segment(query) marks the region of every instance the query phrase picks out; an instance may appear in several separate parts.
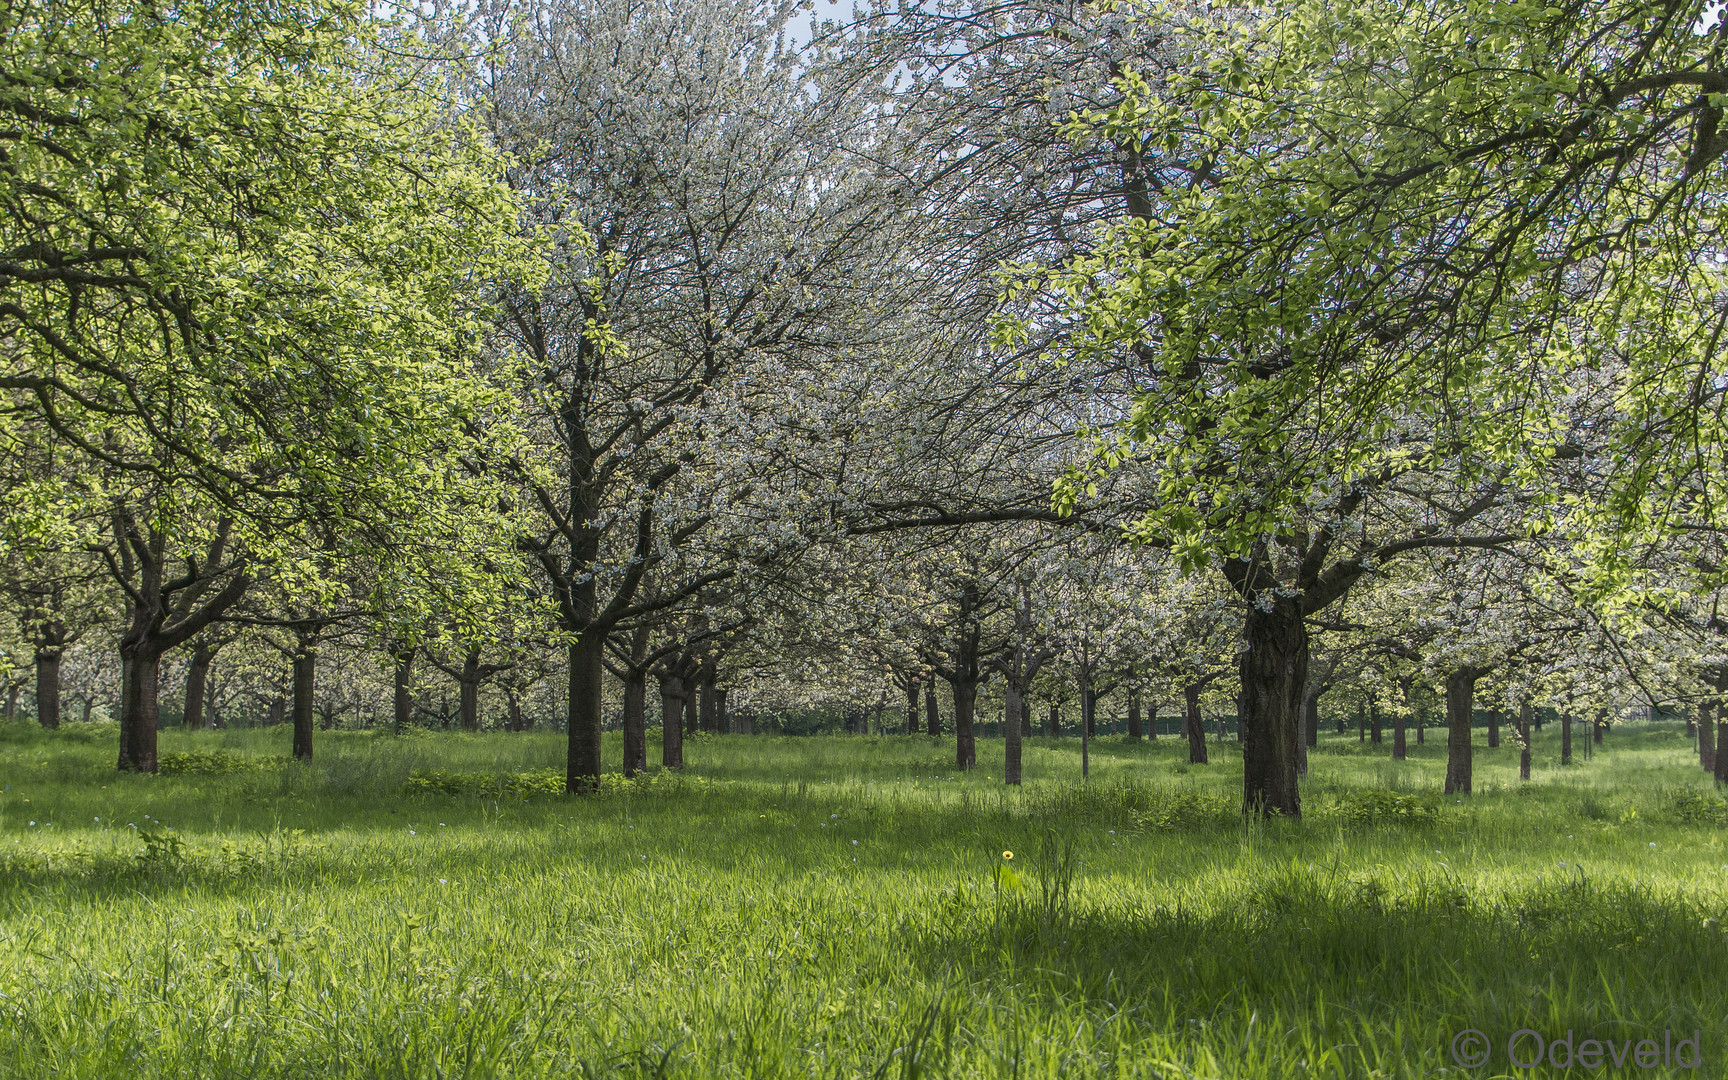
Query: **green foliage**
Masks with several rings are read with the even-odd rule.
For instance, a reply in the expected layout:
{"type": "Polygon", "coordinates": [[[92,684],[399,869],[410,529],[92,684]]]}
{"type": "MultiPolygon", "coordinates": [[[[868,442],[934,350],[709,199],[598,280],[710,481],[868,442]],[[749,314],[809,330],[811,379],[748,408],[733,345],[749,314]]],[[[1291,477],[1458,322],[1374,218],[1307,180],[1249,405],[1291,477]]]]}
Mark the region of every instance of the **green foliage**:
{"type": "Polygon", "coordinates": [[[1382,790],[1348,792],[1330,810],[1330,814],[1346,825],[1365,826],[1395,824],[1430,824],[1439,818],[1439,808],[1428,799],[1414,795],[1382,790]]]}
{"type": "Polygon", "coordinates": [[[1691,824],[1728,826],[1728,800],[1701,792],[1683,792],[1674,799],[1673,809],[1679,820],[1691,824]]]}
{"type": "Polygon", "coordinates": [[[289,759],[281,757],[270,758],[248,755],[222,749],[173,752],[159,755],[159,773],[170,776],[184,775],[211,776],[242,772],[253,772],[276,767],[289,759]]]}

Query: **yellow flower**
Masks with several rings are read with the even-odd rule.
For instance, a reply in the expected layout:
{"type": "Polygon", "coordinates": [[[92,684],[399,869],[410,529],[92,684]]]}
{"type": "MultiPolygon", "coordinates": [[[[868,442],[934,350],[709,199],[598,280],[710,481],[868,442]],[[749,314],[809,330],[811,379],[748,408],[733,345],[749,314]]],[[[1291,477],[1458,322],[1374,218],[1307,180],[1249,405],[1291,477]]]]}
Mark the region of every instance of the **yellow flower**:
{"type": "Polygon", "coordinates": [[[1013,851],[1004,851],[1001,856],[1006,860],[1012,860],[1013,856],[1013,851]]]}

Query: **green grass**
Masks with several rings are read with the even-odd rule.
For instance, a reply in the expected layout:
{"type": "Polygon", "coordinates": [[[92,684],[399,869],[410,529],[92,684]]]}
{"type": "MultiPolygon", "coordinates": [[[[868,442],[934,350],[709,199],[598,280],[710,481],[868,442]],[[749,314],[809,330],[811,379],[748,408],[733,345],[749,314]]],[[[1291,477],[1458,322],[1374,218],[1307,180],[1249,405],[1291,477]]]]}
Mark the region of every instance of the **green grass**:
{"type": "MultiPolygon", "coordinates": [[[[0,729],[0,1076],[31,1077],[1054,1077],[1278,1078],[1603,1075],[1590,1069],[1509,1071],[1504,1039],[1520,1027],[1582,1040],[1702,1030],[1703,1069],[1619,1070],[1636,1075],[1728,1076],[1728,945],[1716,924],[1728,908],[1728,851],[1721,824],[1691,824],[1710,789],[1675,724],[1615,732],[1593,760],[1560,770],[1545,731],[1532,784],[1517,782],[1515,750],[1477,751],[1477,796],[1442,798],[1443,748],[1432,741],[1404,763],[1329,734],[1313,760],[1302,823],[1244,824],[1233,811],[1241,764],[1229,745],[1214,747],[1214,765],[1188,768],[1173,738],[1149,747],[1099,740],[1090,785],[1079,784],[1078,740],[1031,740],[1024,791],[1002,790],[999,743],[981,744],[978,773],[952,772],[952,744],[925,738],[701,738],[688,747],[693,768],[584,799],[406,793],[414,775],[559,768],[561,738],[547,734],[395,738],[355,732],[319,733],[317,763],[152,778],[115,775],[112,729],[44,734],[17,723],[0,729]],[[1464,1027],[1486,1031],[1498,1045],[1489,1069],[1454,1069],[1450,1039],[1464,1027]]],[[[226,750],[253,760],[287,753],[281,730],[163,734],[163,752],[226,750]]]]}

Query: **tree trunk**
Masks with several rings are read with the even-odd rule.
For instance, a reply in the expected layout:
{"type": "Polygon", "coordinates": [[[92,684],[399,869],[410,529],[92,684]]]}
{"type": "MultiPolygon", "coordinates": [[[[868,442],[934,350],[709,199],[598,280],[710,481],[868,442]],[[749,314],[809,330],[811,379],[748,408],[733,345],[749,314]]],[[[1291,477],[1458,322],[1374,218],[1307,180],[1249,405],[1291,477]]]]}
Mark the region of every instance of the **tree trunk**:
{"type": "Polygon", "coordinates": [[[1520,745],[1520,779],[1526,781],[1530,780],[1531,760],[1531,704],[1526,700],[1520,704],[1518,723],[1518,733],[1520,745]]]}
{"type": "Polygon", "coordinates": [[[1011,679],[1005,679],[1004,727],[1005,737],[1005,784],[1019,786],[1022,781],[1022,707],[1024,700],[1022,692],[1011,679]]]}
{"type": "Polygon", "coordinates": [[[1560,717],[1562,729],[1562,744],[1561,765],[1566,766],[1572,764],[1572,718],[1568,712],[1560,717]]]}
{"type": "Polygon", "coordinates": [[[1082,774],[1083,780],[1089,779],[1089,741],[1094,728],[1094,721],[1096,694],[1089,688],[1083,688],[1081,692],[1081,707],[1082,715],[1081,722],[1082,774]]]}
{"type": "Polygon", "coordinates": [[[1359,705],[1357,715],[1357,719],[1358,739],[1359,743],[1365,743],[1366,739],[1366,705],[1359,705]]]}
{"type": "Polygon", "coordinates": [[[54,729],[59,727],[61,718],[60,695],[60,671],[65,635],[64,629],[58,622],[44,622],[39,629],[35,651],[36,710],[38,722],[42,727],[54,729]]]}
{"type": "Polygon", "coordinates": [[[1048,728],[1047,732],[1050,737],[1059,737],[1061,733],[1060,704],[1052,701],[1048,714],[1048,728]]]}
{"type": "Polygon", "coordinates": [[[508,730],[512,732],[519,732],[524,731],[520,697],[515,688],[506,689],[508,716],[508,730]]]}
{"type": "Polygon", "coordinates": [[[699,725],[701,730],[713,733],[718,731],[716,703],[716,673],[709,667],[701,673],[699,688],[699,725]]]}
{"type": "Polygon", "coordinates": [[[623,730],[624,751],[623,772],[626,777],[633,777],[646,769],[646,671],[640,668],[633,667],[628,669],[624,687],[623,730]]]}
{"type": "Polygon", "coordinates": [[[187,729],[196,730],[204,726],[204,709],[209,667],[213,659],[212,652],[206,643],[201,641],[194,646],[186,674],[183,710],[183,724],[187,729]]]}
{"type": "Polygon", "coordinates": [[[1140,740],[1143,736],[1139,696],[1137,691],[1130,689],[1127,700],[1127,735],[1130,740],[1140,740]]]}
{"type": "Polygon", "coordinates": [[[1444,790],[1446,794],[1462,793],[1469,794],[1472,789],[1472,742],[1471,723],[1473,716],[1473,696],[1475,683],[1479,676],[1475,668],[1463,667],[1448,673],[1445,685],[1445,695],[1448,726],[1448,762],[1444,790]]]}
{"type": "Polygon", "coordinates": [[[1208,764],[1208,755],[1203,724],[1199,707],[1200,683],[1190,683],[1183,688],[1184,709],[1185,707],[1183,728],[1188,742],[1190,764],[1208,764]]]}
{"type": "Polygon", "coordinates": [[[1300,736],[1299,715],[1308,673],[1308,634],[1295,598],[1275,597],[1269,611],[1252,602],[1247,606],[1242,638],[1246,646],[1239,659],[1240,684],[1238,722],[1244,761],[1244,810],[1262,816],[1281,815],[1300,817],[1300,801],[1296,763],[1296,746],[1300,736]]]}
{"type": "Polygon", "coordinates": [[[567,772],[566,791],[574,795],[597,792],[602,768],[601,751],[601,735],[603,720],[604,633],[590,627],[568,647],[569,676],[567,772]]]}
{"type": "Polygon", "coordinates": [[[1406,718],[1401,710],[1394,716],[1394,729],[1393,754],[1394,760],[1407,760],[1407,727],[1406,718]]]}
{"type": "Polygon", "coordinates": [[[1487,746],[1492,749],[1498,748],[1500,744],[1500,714],[1498,709],[1489,710],[1488,721],[1487,746]]]}
{"type": "Polygon", "coordinates": [[[973,725],[977,683],[963,679],[951,682],[955,706],[955,727],[957,738],[956,763],[960,769],[967,770],[976,766],[975,739],[973,725]]]}
{"type": "Polygon", "coordinates": [[[905,711],[906,731],[907,735],[917,735],[919,730],[919,717],[918,713],[920,680],[916,678],[909,678],[905,687],[906,698],[905,711]]]}
{"type": "Polygon", "coordinates": [[[1606,725],[1603,717],[1599,715],[1593,720],[1593,740],[1596,745],[1602,745],[1606,725]]]}
{"type": "Polygon", "coordinates": [[[716,687],[714,694],[716,718],[716,732],[724,734],[731,733],[731,728],[727,704],[729,691],[722,687],[716,687]]]}
{"type": "Polygon", "coordinates": [[[1718,711],[1717,730],[1717,753],[1715,757],[1713,776],[1718,785],[1728,783],[1728,754],[1722,753],[1722,748],[1728,745],[1728,706],[1718,711]]]}
{"type": "Polygon", "coordinates": [[[685,680],[685,734],[690,735],[696,734],[700,729],[699,701],[700,695],[698,687],[691,685],[690,680],[685,680]]]}
{"type": "Polygon", "coordinates": [[[412,721],[412,704],[411,677],[414,649],[398,649],[393,653],[394,667],[393,675],[394,689],[394,727],[398,734],[403,733],[412,721]]]}
{"type": "Polygon", "coordinates": [[[1697,744],[1700,766],[1705,772],[1715,774],[1715,729],[1711,719],[1712,709],[1708,703],[1701,703],[1698,707],[1697,728],[1697,744]]]}
{"type": "Polygon", "coordinates": [[[684,768],[683,749],[683,732],[681,720],[685,704],[685,691],[681,679],[674,675],[662,675],[658,677],[662,709],[662,763],[665,768],[680,769],[684,768]]]}
{"type": "Polygon", "coordinates": [[[927,734],[932,737],[939,737],[941,733],[940,717],[936,695],[934,677],[926,683],[924,698],[925,702],[927,725],[927,734]]]}
{"type": "Polygon", "coordinates": [[[293,657],[293,720],[292,753],[295,760],[311,760],[313,756],[314,700],[316,669],[316,647],[301,642],[293,657]]]}
{"type": "Polygon", "coordinates": [[[463,729],[470,732],[478,733],[481,727],[478,711],[478,700],[479,684],[477,679],[469,677],[465,677],[460,683],[460,718],[463,729]]]}
{"type": "MultiPolygon", "coordinates": [[[[120,716],[121,722],[121,745],[118,763],[120,771],[157,772],[158,686],[161,653],[148,644],[135,644],[123,652],[120,716]]],[[[129,646],[123,642],[123,651],[129,646]]]]}
{"type": "Polygon", "coordinates": [[[1020,720],[1023,738],[1033,735],[1032,720],[1032,709],[1029,692],[1022,695],[1021,703],[1020,720]]]}
{"type": "Polygon", "coordinates": [[[1383,744],[1383,718],[1378,708],[1377,699],[1369,703],[1370,739],[1372,745],[1378,746],[1383,744]]]}

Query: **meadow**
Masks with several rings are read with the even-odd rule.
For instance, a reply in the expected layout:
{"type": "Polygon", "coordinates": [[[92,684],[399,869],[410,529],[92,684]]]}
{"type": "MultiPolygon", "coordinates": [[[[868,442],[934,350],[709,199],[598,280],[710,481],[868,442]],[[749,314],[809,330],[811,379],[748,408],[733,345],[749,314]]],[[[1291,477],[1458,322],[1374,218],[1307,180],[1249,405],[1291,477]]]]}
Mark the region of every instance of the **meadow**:
{"type": "Polygon", "coordinates": [[[1312,758],[1303,820],[1246,824],[1235,811],[1242,770],[1232,742],[1213,745],[1213,765],[1189,767],[1176,740],[1096,739],[1091,780],[1081,783],[1078,739],[1031,739],[1022,791],[1003,789],[1000,742],[980,742],[977,772],[953,771],[951,742],[923,737],[697,737],[685,773],[611,780],[597,797],[533,794],[534,770],[561,767],[561,735],[319,733],[314,763],[287,762],[288,729],[164,732],[161,748],[192,773],[118,776],[111,727],[72,724],[53,734],[17,722],[0,731],[0,1076],[77,1078],[1003,1077],[1322,1078],[1728,1075],[1727,812],[1676,724],[1629,725],[1564,769],[1552,725],[1539,738],[1533,780],[1519,783],[1515,748],[1478,749],[1475,796],[1441,797],[1445,749],[1435,737],[1399,764],[1389,750],[1327,733],[1312,758]],[[1582,1040],[1670,1040],[1666,1065],[1514,1069],[1504,1043],[1519,1028],[1582,1040]],[[1452,1041],[1465,1028],[1485,1032],[1494,1050],[1485,1068],[1458,1067],[1452,1041]],[[1672,1048],[1698,1030],[1700,1068],[1672,1048]]]}

